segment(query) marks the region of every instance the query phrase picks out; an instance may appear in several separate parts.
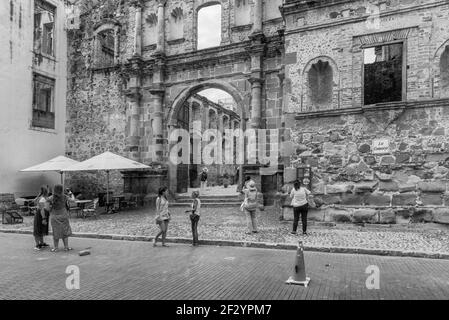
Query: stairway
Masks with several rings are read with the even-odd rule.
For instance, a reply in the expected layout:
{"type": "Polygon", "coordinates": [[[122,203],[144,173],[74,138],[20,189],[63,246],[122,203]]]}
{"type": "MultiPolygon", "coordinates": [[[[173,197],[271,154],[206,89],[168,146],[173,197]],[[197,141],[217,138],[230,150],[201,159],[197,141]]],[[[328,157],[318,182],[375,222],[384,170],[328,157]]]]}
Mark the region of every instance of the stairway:
{"type": "MultiPolygon", "coordinates": [[[[225,207],[240,207],[243,200],[237,195],[207,195],[200,197],[201,203],[202,208],[225,207]]],[[[192,197],[185,195],[178,195],[175,201],[170,203],[170,207],[181,207],[190,208],[192,201],[192,197]]]]}

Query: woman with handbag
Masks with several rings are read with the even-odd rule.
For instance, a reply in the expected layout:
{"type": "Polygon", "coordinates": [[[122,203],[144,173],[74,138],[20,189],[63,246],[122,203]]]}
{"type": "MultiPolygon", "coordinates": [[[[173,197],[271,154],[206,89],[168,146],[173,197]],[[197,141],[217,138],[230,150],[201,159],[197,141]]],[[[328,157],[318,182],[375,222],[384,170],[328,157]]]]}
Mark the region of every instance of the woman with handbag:
{"type": "Polygon", "coordinates": [[[301,181],[296,181],[290,195],[292,199],[292,203],[291,204],[293,208],[294,214],[294,218],[293,229],[291,233],[295,235],[297,234],[297,229],[299,221],[299,217],[301,216],[302,223],[303,235],[307,235],[307,218],[309,206],[308,201],[308,197],[312,194],[309,190],[301,186],[301,181]]]}
{"type": "Polygon", "coordinates": [[[169,202],[167,196],[168,187],[163,187],[159,189],[158,196],[156,200],[156,224],[160,227],[160,232],[156,236],[153,241],[153,246],[156,246],[158,240],[161,235],[162,237],[162,247],[169,247],[165,243],[168,227],[170,219],[170,214],[168,209],[169,207],[169,202]]]}

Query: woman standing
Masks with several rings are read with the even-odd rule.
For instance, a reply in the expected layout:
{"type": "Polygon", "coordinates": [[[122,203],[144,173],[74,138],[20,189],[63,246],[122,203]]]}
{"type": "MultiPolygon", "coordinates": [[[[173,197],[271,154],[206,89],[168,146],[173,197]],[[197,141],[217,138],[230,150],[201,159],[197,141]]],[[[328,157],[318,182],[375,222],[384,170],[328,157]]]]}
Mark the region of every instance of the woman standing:
{"type": "Polygon", "coordinates": [[[197,246],[199,245],[198,234],[198,223],[200,219],[201,203],[201,201],[199,197],[200,195],[198,191],[194,191],[192,194],[192,200],[193,198],[192,206],[192,210],[189,210],[185,212],[187,213],[191,213],[190,216],[192,232],[193,242],[193,246],[197,246]]]}
{"type": "Polygon", "coordinates": [[[64,245],[64,250],[67,251],[74,250],[68,246],[68,238],[72,235],[72,231],[70,226],[67,205],[68,198],[64,194],[63,185],[56,185],[54,189],[54,194],[50,197],[48,199],[47,203],[49,207],[50,211],[50,219],[53,233],[54,247],[51,251],[54,252],[58,251],[59,240],[62,240],[64,245]]]}
{"type": "Polygon", "coordinates": [[[153,241],[153,246],[156,246],[158,238],[162,235],[162,246],[169,247],[165,243],[168,227],[170,219],[170,214],[168,209],[169,207],[169,202],[167,198],[167,191],[168,191],[167,187],[163,187],[159,189],[158,196],[156,200],[156,224],[160,227],[160,232],[156,236],[153,241]]]}
{"type": "Polygon", "coordinates": [[[48,236],[49,227],[48,223],[49,213],[45,208],[45,204],[47,200],[48,194],[48,189],[45,187],[41,187],[40,193],[34,201],[37,207],[38,207],[37,211],[34,216],[34,224],[33,233],[35,240],[36,245],[34,249],[39,252],[43,248],[50,246],[44,242],[44,236],[48,236]]]}
{"type": "Polygon", "coordinates": [[[290,195],[292,199],[292,203],[291,204],[293,208],[294,212],[294,218],[293,229],[292,234],[297,234],[297,229],[299,221],[299,217],[301,214],[303,233],[303,235],[307,235],[307,216],[309,207],[308,202],[308,198],[311,193],[309,190],[304,187],[301,187],[300,181],[296,181],[290,195]]]}

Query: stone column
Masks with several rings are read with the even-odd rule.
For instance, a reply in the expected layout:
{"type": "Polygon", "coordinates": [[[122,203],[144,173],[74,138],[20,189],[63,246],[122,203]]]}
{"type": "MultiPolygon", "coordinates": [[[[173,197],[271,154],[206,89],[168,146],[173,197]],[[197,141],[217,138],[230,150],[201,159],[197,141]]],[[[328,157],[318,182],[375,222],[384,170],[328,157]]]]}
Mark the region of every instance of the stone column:
{"type": "Polygon", "coordinates": [[[257,129],[261,128],[262,108],[262,88],[263,80],[259,78],[250,78],[251,86],[251,97],[252,95],[251,104],[251,123],[250,125],[252,129],[257,129]]]}
{"type": "Polygon", "coordinates": [[[143,4],[139,1],[135,1],[134,4],[136,12],[135,13],[135,35],[134,42],[133,55],[135,56],[139,56],[139,58],[142,54],[142,10],[143,4]]]}
{"type": "Polygon", "coordinates": [[[253,20],[253,24],[252,33],[254,34],[258,33],[262,33],[263,29],[263,0],[255,0],[254,9],[253,20]]]}
{"type": "Polygon", "coordinates": [[[164,114],[163,109],[163,102],[165,91],[161,90],[152,90],[151,92],[154,97],[154,102],[153,125],[153,151],[154,149],[153,161],[159,163],[163,162],[164,150],[164,141],[163,122],[163,118],[164,114]]]}
{"type": "Polygon", "coordinates": [[[132,78],[131,81],[134,82],[133,87],[129,90],[127,94],[128,98],[129,114],[129,132],[127,142],[127,148],[129,153],[129,157],[134,160],[140,161],[140,125],[140,103],[141,97],[138,85],[138,78],[132,78]]]}
{"type": "Polygon", "coordinates": [[[156,53],[159,54],[164,54],[165,52],[165,10],[166,0],[158,0],[158,11],[157,34],[158,38],[157,39],[157,46],[156,53]]]}

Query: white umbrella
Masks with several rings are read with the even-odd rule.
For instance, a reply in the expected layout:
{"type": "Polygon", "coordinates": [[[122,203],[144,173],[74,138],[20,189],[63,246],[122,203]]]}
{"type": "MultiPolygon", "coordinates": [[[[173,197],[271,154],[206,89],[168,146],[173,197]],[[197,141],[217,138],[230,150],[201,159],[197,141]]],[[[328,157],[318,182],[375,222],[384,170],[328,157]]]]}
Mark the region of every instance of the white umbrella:
{"type": "Polygon", "coordinates": [[[20,172],[59,172],[61,176],[61,184],[64,184],[64,176],[63,169],[65,169],[79,163],[79,162],[63,156],[59,156],[43,163],[34,166],[26,169],[21,170],[20,172]]]}
{"type": "Polygon", "coordinates": [[[67,172],[90,171],[106,171],[107,175],[107,203],[109,203],[109,174],[111,170],[128,170],[147,169],[151,167],[143,164],[126,158],[115,154],[110,152],[106,152],[102,154],[94,157],[83,162],[78,163],[70,167],[64,169],[61,171],[67,172]]]}

